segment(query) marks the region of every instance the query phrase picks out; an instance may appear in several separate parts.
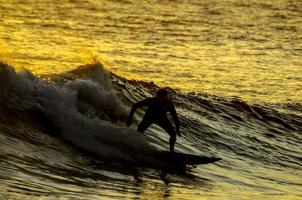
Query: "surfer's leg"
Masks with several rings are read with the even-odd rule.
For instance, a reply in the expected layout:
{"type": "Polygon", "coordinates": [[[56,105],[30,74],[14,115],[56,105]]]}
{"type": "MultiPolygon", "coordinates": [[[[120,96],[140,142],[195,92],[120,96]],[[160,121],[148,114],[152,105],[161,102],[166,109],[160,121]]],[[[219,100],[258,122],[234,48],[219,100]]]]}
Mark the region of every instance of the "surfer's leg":
{"type": "Polygon", "coordinates": [[[174,152],[174,148],[176,141],[176,134],[174,133],[172,134],[170,134],[169,144],[170,146],[170,151],[173,152],[174,152]]]}
{"type": "Polygon", "coordinates": [[[152,121],[145,118],[139,123],[137,130],[139,133],[144,133],[144,132],[152,123],[152,121]]]}
{"type": "Polygon", "coordinates": [[[172,152],[174,152],[174,146],[176,142],[176,134],[174,130],[174,128],[168,119],[163,119],[161,120],[157,123],[156,124],[163,128],[169,135],[170,136],[169,140],[170,150],[172,152]]]}

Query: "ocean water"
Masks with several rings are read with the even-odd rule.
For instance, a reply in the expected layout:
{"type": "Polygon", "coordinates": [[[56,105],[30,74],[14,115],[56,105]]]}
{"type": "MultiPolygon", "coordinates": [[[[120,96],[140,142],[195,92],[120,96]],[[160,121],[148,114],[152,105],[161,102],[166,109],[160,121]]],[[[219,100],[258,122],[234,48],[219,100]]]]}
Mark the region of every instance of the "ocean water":
{"type": "Polygon", "coordinates": [[[245,1],[234,0],[212,1],[144,1],[124,0],[118,1],[90,0],[34,1],[0,0],[0,199],[231,199],[302,199],[302,68],[302,33],[302,2],[286,0],[264,2],[259,0],[245,1]],[[168,149],[168,135],[156,126],[151,126],[144,135],[139,135],[134,129],[143,115],[143,110],[137,112],[134,126],[126,128],[124,124],[132,103],[155,94],[157,88],[168,87],[179,114],[183,136],[177,139],[176,151],[223,158],[212,164],[188,167],[186,173],[181,173],[173,166],[164,166],[149,154],[168,149]]]}
{"type": "Polygon", "coordinates": [[[133,0],[119,1],[93,0],[63,0],[59,3],[51,0],[28,0],[24,1],[0,0],[0,55],[16,66],[24,67],[38,74],[58,73],[72,69],[93,59],[97,59],[107,64],[108,69],[130,79],[137,79],[147,81],[152,81],[161,86],[168,86],[181,89],[185,92],[205,92],[226,97],[237,96],[253,102],[286,102],[291,101],[300,102],[302,98],[301,85],[302,75],[301,64],[302,44],[301,31],[302,18],[301,14],[302,2],[295,0],[263,1],[258,0],[244,1],[237,0],[201,1],[197,0],[185,1],[158,1],[154,0],[137,2],[133,0]]]}

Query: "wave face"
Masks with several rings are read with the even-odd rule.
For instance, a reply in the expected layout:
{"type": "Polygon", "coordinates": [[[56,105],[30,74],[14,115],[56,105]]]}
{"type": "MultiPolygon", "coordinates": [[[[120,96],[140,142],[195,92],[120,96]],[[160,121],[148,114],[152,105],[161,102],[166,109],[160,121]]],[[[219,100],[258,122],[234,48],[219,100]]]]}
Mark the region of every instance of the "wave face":
{"type": "MultiPolygon", "coordinates": [[[[30,199],[48,196],[67,198],[90,199],[102,196],[108,198],[139,198],[149,197],[160,198],[167,197],[191,199],[204,197],[210,199],[220,197],[224,199],[251,197],[269,199],[279,196],[295,199],[302,198],[301,190],[302,182],[301,178],[302,154],[301,144],[302,138],[302,105],[298,103],[292,104],[281,104],[251,105],[240,99],[230,99],[199,93],[184,94],[177,90],[169,89],[177,108],[181,122],[182,137],[178,139],[176,146],[177,151],[203,155],[221,157],[223,160],[213,164],[192,168],[189,173],[194,178],[183,175],[169,175],[164,178],[158,175],[158,171],[140,164],[156,162],[147,156],[153,152],[168,149],[168,135],[156,126],[151,126],[144,135],[138,134],[133,127],[129,128],[124,126],[130,107],[134,102],[153,95],[159,87],[155,84],[139,81],[131,81],[104,70],[102,64],[98,63],[82,66],[65,74],[37,77],[27,71],[17,72],[8,65],[0,63],[0,167],[1,195],[10,198],[26,198],[30,199]],[[159,181],[160,177],[166,182],[171,182],[167,185],[159,181]],[[154,187],[159,189],[154,192],[154,187]]],[[[137,122],[143,117],[143,111],[139,110],[136,114],[137,122]]]]}

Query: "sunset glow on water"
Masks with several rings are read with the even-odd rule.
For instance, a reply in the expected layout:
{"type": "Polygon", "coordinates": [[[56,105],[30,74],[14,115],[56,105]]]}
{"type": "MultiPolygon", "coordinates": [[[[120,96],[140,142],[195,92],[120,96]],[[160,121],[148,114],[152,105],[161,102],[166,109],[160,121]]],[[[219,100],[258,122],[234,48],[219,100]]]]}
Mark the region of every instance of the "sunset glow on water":
{"type": "MultiPolygon", "coordinates": [[[[302,200],[302,54],[302,0],[253,0],[249,1],[235,0],[119,0],[0,0],[0,185],[0,199],[191,199],[210,200],[219,199],[302,200]],[[180,117],[183,136],[177,140],[176,151],[223,158],[214,164],[191,167],[188,175],[170,174],[164,177],[161,170],[133,165],[132,161],[143,156],[138,152],[132,153],[127,147],[143,149],[146,141],[162,150],[167,148],[168,135],[153,125],[144,136],[137,138],[131,135],[136,127],[125,128],[124,120],[133,103],[146,97],[151,97],[158,87],[171,87],[180,117]],[[121,158],[124,162],[116,164],[114,158],[121,158]],[[139,80],[143,82],[132,82],[127,80],[139,80]]],[[[144,115],[139,111],[136,118],[141,119],[144,115]]]]}
{"type": "Polygon", "coordinates": [[[148,1],[137,3],[130,1],[103,1],[99,0],[81,1],[61,1],[57,3],[50,1],[35,1],[29,0],[24,2],[10,1],[1,1],[1,24],[0,28],[1,50],[1,56],[15,63],[38,73],[55,73],[67,71],[87,62],[94,57],[99,58],[106,63],[110,70],[126,77],[147,81],[153,81],[159,85],[182,89],[186,92],[202,92],[229,97],[236,96],[252,102],[300,102],[302,97],[301,26],[301,2],[297,1],[245,1],[190,1],[148,1]]]}

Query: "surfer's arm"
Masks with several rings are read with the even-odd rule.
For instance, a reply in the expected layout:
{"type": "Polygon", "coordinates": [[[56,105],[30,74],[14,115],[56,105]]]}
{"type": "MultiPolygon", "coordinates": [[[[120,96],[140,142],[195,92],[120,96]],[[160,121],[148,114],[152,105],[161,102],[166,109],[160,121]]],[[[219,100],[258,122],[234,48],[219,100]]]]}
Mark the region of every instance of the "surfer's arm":
{"type": "Polygon", "coordinates": [[[150,99],[152,98],[147,98],[149,99],[145,99],[136,103],[134,103],[131,109],[128,119],[126,123],[127,126],[130,126],[132,122],[132,118],[137,109],[145,106],[148,106],[152,100],[150,99]]]}
{"type": "Polygon", "coordinates": [[[172,102],[169,110],[169,113],[170,111],[172,117],[175,124],[176,132],[179,136],[181,136],[180,131],[180,122],[177,114],[176,111],[175,107],[173,103],[172,102]]]}

